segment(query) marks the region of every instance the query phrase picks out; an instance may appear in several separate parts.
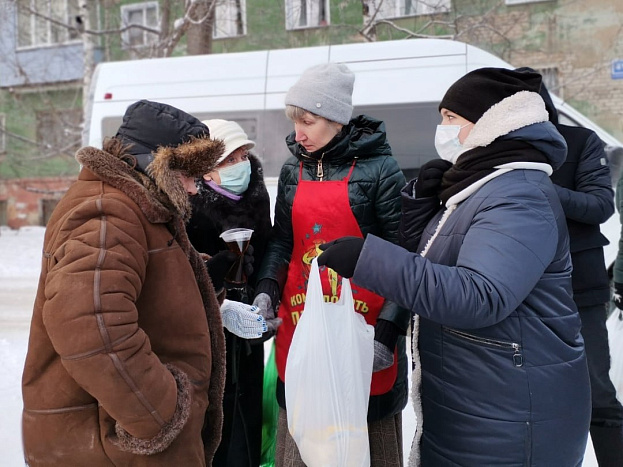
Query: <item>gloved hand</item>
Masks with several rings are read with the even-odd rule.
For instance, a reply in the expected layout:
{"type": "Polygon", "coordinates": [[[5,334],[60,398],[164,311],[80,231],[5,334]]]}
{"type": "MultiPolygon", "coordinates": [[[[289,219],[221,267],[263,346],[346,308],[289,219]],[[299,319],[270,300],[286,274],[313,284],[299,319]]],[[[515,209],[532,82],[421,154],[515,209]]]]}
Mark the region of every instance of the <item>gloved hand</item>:
{"type": "Polygon", "coordinates": [[[252,340],[252,344],[259,344],[264,342],[274,336],[277,330],[283,321],[281,318],[276,317],[276,309],[279,301],[280,293],[279,286],[276,280],[265,278],[258,282],[256,289],[256,295],[253,304],[259,308],[259,313],[265,318],[267,325],[267,331],[263,334],[261,338],[252,340]]]}
{"type": "Polygon", "coordinates": [[[352,277],[364,243],[364,239],[352,236],[348,236],[339,238],[335,240],[319,246],[323,252],[318,257],[318,266],[326,266],[332,269],[342,276],[348,278],[352,277]]]}
{"type": "Polygon", "coordinates": [[[242,338],[247,339],[258,338],[267,330],[267,326],[266,322],[262,316],[258,314],[258,308],[254,306],[225,299],[221,307],[223,325],[232,333],[242,338]]]}
{"type": "Polygon", "coordinates": [[[238,259],[238,255],[231,251],[227,250],[224,250],[217,253],[205,262],[206,266],[214,287],[215,291],[220,291],[224,285],[224,278],[230,268],[238,259]]]}
{"type": "Polygon", "coordinates": [[[613,301],[615,305],[618,309],[623,310],[623,283],[618,283],[614,282],[614,288],[613,301]]]}
{"type": "Polygon", "coordinates": [[[267,293],[259,293],[255,298],[253,302],[253,306],[256,306],[259,310],[259,314],[265,319],[267,326],[267,332],[274,334],[279,326],[282,324],[282,319],[275,316],[275,310],[272,305],[272,301],[270,297],[267,293]]]}
{"type": "Polygon", "coordinates": [[[416,198],[421,198],[438,196],[440,190],[443,174],[452,166],[451,162],[441,159],[434,159],[427,162],[421,166],[418,177],[415,183],[415,194],[416,198]]]}
{"type": "Polygon", "coordinates": [[[388,347],[376,340],[374,340],[374,351],[373,368],[373,372],[377,372],[389,368],[393,364],[394,352],[388,348],[388,347]]]}
{"type": "Polygon", "coordinates": [[[394,361],[394,350],[396,346],[398,337],[401,333],[400,329],[393,322],[382,319],[378,319],[375,325],[374,350],[373,371],[374,372],[380,371],[390,367],[394,361]]]}

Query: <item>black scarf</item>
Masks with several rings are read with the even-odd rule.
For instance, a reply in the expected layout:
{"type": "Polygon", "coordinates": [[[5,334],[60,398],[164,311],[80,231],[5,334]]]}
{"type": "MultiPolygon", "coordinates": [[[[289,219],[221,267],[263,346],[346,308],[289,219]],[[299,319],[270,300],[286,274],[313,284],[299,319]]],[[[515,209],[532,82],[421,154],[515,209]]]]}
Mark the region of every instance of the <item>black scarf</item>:
{"type": "Polygon", "coordinates": [[[520,162],[548,163],[548,157],[525,141],[509,140],[497,140],[485,147],[477,147],[462,154],[454,165],[444,173],[439,196],[444,205],[449,198],[481,179],[495,171],[494,167],[507,163],[520,162]]]}

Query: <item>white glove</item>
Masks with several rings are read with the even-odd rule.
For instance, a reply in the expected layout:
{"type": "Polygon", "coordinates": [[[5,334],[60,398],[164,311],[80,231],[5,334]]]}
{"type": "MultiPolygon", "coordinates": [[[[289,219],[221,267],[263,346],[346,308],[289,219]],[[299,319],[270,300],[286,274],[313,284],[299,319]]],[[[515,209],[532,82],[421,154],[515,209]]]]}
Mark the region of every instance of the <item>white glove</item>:
{"type": "Polygon", "coordinates": [[[225,328],[234,334],[245,339],[250,339],[260,337],[267,329],[267,325],[265,320],[262,316],[258,314],[259,310],[257,306],[248,305],[240,302],[232,301],[225,299],[221,307],[222,318],[225,328]]]}

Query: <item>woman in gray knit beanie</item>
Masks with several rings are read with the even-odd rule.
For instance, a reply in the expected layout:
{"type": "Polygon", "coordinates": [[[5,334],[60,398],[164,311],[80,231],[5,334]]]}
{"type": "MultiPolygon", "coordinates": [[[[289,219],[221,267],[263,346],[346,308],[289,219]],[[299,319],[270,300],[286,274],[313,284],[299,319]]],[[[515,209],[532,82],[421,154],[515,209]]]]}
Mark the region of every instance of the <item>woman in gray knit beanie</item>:
{"type": "MultiPolygon", "coordinates": [[[[277,435],[276,466],[302,467],[306,464],[288,431],[285,398],[285,365],[292,337],[303,306],[311,260],[319,254],[318,245],[345,235],[364,237],[370,232],[391,242],[396,243],[400,213],[400,190],[405,184],[404,177],[391,153],[383,122],[364,115],[353,117],[352,97],[355,75],[345,64],[325,63],[308,68],[285,95],[286,114],[294,124],[294,131],[285,139],[292,155],[283,165],[279,180],[273,232],[259,275],[256,303],[269,303],[283,321],[275,340],[278,377],[276,394],[280,408],[277,435]]],[[[375,327],[375,357],[367,418],[370,443],[371,465],[375,467],[399,466],[403,463],[401,413],[407,402],[407,362],[405,336],[410,320],[410,313],[366,289],[353,284],[353,293],[367,322],[375,327]]],[[[324,296],[337,301],[339,282],[334,273],[325,268],[321,273],[324,296]]]]}

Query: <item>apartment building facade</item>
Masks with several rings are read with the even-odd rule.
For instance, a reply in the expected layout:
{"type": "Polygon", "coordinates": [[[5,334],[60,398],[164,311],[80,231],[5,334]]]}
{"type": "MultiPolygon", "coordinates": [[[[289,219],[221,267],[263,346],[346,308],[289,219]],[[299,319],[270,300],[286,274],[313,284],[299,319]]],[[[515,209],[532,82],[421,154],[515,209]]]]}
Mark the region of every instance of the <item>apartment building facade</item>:
{"type": "MultiPolygon", "coordinates": [[[[219,53],[359,42],[440,37],[466,42],[494,53],[515,66],[530,66],[542,72],[548,88],[618,138],[623,137],[623,2],[560,0],[215,0],[212,8],[207,1],[203,14],[209,14],[212,53],[219,53]]],[[[154,57],[162,53],[166,41],[174,37],[176,26],[185,15],[184,2],[113,0],[0,0],[0,91],[0,222],[16,227],[26,224],[45,224],[51,208],[79,169],[72,155],[81,143],[83,109],[83,85],[89,57],[93,62],[154,57]],[[87,36],[95,53],[87,54],[87,36]]],[[[170,55],[186,55],[191,37],[182,36],[166,53],[170,55]]]]}

